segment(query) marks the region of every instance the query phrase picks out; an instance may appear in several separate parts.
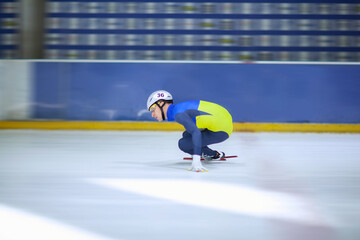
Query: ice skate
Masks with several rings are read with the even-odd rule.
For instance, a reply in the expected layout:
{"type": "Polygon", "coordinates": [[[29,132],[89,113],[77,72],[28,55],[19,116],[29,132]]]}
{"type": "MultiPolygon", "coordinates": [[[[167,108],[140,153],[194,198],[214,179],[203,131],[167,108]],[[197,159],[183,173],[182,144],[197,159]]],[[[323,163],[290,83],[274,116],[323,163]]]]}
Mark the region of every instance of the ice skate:
{"type": "Polygon", "coordinates": [[[225,154],[224,152],[220,152],[216,151],[216,154],[214,156],[210,156],[203,153],[202,156],[202,158],[206,161],[220,160],[225,158],[225,154]]]}

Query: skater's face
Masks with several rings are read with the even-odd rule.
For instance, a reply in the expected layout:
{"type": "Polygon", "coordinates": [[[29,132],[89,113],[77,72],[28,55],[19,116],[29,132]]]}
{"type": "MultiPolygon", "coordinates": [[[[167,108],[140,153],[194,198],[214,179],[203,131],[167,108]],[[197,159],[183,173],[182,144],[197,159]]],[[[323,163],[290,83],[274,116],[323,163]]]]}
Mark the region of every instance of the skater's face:
{"type": "MultiPolygon", "coordinates": [[[[162,113],[160,107],[156,104],[154,104],[150,109],[151,113],[153,118],[157,119],[159,122],[165,120],[162,117],[162,113]]],[[[161,105],[165,103],[160,103],[159,102],[160,106],[163,106],[161,105]]]]}

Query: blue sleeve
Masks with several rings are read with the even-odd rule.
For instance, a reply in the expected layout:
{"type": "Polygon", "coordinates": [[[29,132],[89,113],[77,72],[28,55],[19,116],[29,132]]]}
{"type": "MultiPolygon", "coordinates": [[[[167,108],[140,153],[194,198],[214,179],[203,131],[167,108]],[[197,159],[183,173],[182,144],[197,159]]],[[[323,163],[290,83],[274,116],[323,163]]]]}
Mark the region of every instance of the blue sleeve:
{"type": "Polygon", "coordinates": [[[193,154],[196,155],[201,155],[201,147],[202,145],[201,132],[192,118],[194,117],[194,111],[198,112],[196,110],[190,111],[192,110],[187,110],[187,111],[180,113],[176,114],[175,119],[175,121],[184,126],[187,132],[189,132],[192,136],[192,140],[194,148],[194,150],[193,154]]]}

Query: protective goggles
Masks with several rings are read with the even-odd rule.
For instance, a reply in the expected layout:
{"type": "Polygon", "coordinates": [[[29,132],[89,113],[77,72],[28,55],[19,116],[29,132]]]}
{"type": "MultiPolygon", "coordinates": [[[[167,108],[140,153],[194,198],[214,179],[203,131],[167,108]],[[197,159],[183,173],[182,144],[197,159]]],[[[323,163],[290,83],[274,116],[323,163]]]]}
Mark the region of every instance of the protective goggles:
{"type": "Polygon", "coordinates": [[[155,109],[156,103],[155,103],[152,105],[151,106],[149,109],[150,112],[153,112],[155,109]]]}

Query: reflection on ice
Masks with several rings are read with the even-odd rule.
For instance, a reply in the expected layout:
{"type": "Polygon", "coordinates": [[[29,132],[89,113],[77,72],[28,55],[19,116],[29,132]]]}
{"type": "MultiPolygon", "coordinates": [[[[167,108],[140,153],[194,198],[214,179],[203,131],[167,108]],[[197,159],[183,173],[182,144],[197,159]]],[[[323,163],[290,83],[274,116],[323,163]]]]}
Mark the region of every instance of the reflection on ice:
{"type": "Polygon", "coordinates": [[[253,215],[259,217],[265,217],[306,223],[312,225],[328,225],[329,218],[320,214],[316,209],[315,204],[303,197],[284,193],[274,192],[237,185],[226,184],[186,180],[160,179],[89,179],[89,182],[116,189],[128,191],[159,198],[162,198],[176,202],[204,207],[236,213],[253,215]]]}

